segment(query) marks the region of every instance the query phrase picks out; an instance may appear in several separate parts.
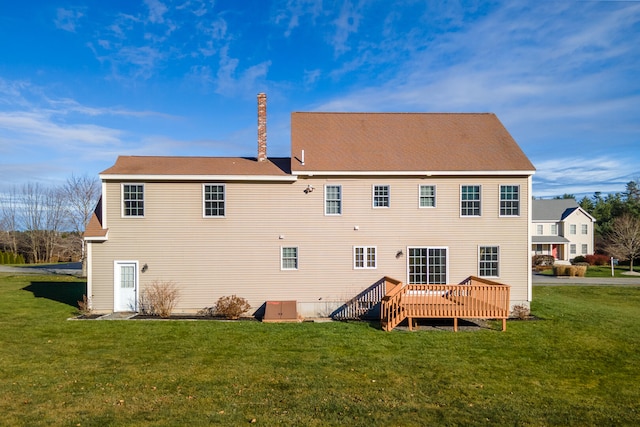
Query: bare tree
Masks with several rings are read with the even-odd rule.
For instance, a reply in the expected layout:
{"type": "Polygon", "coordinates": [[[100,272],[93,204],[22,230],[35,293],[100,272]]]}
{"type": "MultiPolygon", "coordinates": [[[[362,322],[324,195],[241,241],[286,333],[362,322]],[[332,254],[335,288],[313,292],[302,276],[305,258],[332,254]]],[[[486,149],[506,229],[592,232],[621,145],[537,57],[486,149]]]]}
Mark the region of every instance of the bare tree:
{"type": "Polygon", "coordinates": [[[0,195],[0,231],[2,231],[2,240],[5,247],[9,249],[9,252],[18,253],[18,241],[17,234],[20,227],[19,220],[18,204],[19,199],[15,187],[11,191],[0,195]]]}
{"type": "Polygon", "coordinates": [[[633,265],[634,259],[640,256],[640,218],[626,213],[613,220],[611,230],[607,233],[606,238],[607,243],[606,248],[609,253],[613,256],[621,259],[630,261],[630,270],[633,270],[633,265]]]}
{"type": "Polygon", "coordinates": [[[62,189],[66,203],[66,214],[73,231],[78,238],[78,244],[80,248],[83,275],[86,275],[86,258],[85,243],[81,237],[92,215],[100,194],[100,182],[96,179],[87,175],[79,176],[72,175],[63,186],[62,189]]]}
{"type": "Polygon", "coordinates": [[[33,262],[47,262],[52,259],[58,238],[65,225],[64,205],[64,199],[60,190],[56,188],[45,188],[36,183],[28,183],[23,186],[21,204],[22,220],[33,262]]]}

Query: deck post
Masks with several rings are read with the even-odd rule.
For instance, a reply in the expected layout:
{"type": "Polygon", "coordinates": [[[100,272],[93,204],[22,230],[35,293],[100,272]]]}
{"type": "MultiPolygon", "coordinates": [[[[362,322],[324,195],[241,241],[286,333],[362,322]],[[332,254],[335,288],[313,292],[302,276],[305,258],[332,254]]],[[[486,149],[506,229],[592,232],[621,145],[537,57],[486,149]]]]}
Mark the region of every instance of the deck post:
{"type": "Polygon", "coordinates": [[[412,331],[413,329],[413,319],[410,317],[408,317],[408,321],[409,331],[412,331]]]}
{"type": "Polygon", "coordinates": [[[502,331],[506,331],[506,320],[508,319],[504,318],[502,320],[502,331]]]}
{"type": "Polygon", "coordinates": [[[458,330],[458,318],[456,317],[454,317],[454,332],[457,332],[458,330]]]}

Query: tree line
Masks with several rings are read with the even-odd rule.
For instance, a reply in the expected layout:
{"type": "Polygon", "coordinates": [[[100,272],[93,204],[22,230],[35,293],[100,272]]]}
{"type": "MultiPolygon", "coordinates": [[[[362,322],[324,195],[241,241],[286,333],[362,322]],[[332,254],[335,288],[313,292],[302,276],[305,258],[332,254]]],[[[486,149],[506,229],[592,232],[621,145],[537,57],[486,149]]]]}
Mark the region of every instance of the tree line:
{"type": "Polygon", "coordinates": [[[37,183],[28,183],[20,187],[15,187],[7,192],[0,194],[0,251],[21,255],[30,263],[54,262],[61,260],[84,260],[84,245],[82,234],[92,214],[100,194],[100,182],[94,177],[73,175],[60,186],[47,186],[37,183]]]}
{"type": "Polygon", "coordinates": [[[630,266],[632,270],[634,261],[640,256],[640,180],[627,182],[624,192],[615,193],[604,196],[598,191],[591,197],[584,197],[578,202],[580,206],[597,220],[595,224],[595,237],[596,253],[604,254],[630,262],[630,266]]]}

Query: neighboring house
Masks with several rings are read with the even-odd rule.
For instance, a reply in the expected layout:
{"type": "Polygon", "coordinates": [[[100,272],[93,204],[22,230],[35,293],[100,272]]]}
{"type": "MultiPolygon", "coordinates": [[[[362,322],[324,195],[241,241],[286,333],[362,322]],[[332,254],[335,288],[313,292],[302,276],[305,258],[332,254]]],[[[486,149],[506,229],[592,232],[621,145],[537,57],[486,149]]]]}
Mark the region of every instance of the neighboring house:
{"type": "Polygon", "coordinates": [[[551,255],[558,261],[569,261],[578,256],[583,256],[594,253],[594,224],[597,220],[579,206],[574,199],[549,199],[541,200],[532,200],[533,211],[532,232],[532,255],[551,255]]]}
{"type": "Polygon", "coordinates": [[[248,299],[254,312],[268,301],[296,300],[299,313],[306,317],[326,317],[356,295],[389,276],[406,283],[456,284],[474,275],[511,285],[511,305],[528,304],[531,299],[530,233],[533,165],[494,114],[380,113],[291,113],[291,158],[266,158],[266,99],[262,93],[258,97],[258,156],[254,158],[120,156],[112,167],[102,172],[102,199],[84,237],[88,243],[88,296],[94,312],[137,311],[140,293],[154,281],[175,281],[181,292],[175,312],[193,312],[212,305],[222,296],[235,295],[248,299]]]}

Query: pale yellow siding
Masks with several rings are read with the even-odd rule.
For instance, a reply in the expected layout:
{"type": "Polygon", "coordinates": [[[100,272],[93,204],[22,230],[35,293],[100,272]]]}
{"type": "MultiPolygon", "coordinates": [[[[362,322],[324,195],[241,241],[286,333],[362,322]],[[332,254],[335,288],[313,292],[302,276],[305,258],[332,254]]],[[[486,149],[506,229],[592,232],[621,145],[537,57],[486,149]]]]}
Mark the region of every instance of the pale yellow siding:
{"type": "Polygon", "coordinates": [[[478,275],[478,245],[500,246],[500,276],[492,280],[511,285],[512,304],[528,300],[529,271],[528,204],[530,199],[528,177],[430,177],[424,178],[371,176],[365,177],[300,178],[295,182],[226,182],[226,214],[224,218],[203,218],[202,182],[143,182],[145,186],[145,218],[122,218],[121,213],[121,182],[109,181],[104,185],[106,214],[104,223],[109,230],[108,241],[91,243],[91,283],[93,308],[97,311],[113,311],[114,260],[134,260],[149,268],[139,276],[142,290],[154,281],[174,281],[181,290],[177,311],[191,312],[213,305],[219,297],[234,294],[248,299],[255,310],[268,300],[298,300],[306,316],[327,315],[335,306],[352,297],[386,275],[407,282],[407,247],[448,247],[449,283],[458,283],[470,275],[478,275]],[[460,185],[482,185],[482,216],[477,218],[460,217],[460,185]],[[499,188],[501,184],[520,185],[520,217],[499,217],[499,188]],[[324,211],[324,184],[342,185],[343,213],[339,216],[325,216],[324,211]],[[353,266],[353,246],[375,246],[377,250],[377,269],[356,270],[353,266]],[[297,246],[299,253],[299,269],[294,271],[281,271],[280,254],[283,246],[297,246]],[[372,208],[372,185],[390,185],[390,208],[372,208]],[[419,208],[419,188],[421,184],[437,186],[436,208],[419,208]],[[305,192],[309,184],[314,191],[305,192]]]}

